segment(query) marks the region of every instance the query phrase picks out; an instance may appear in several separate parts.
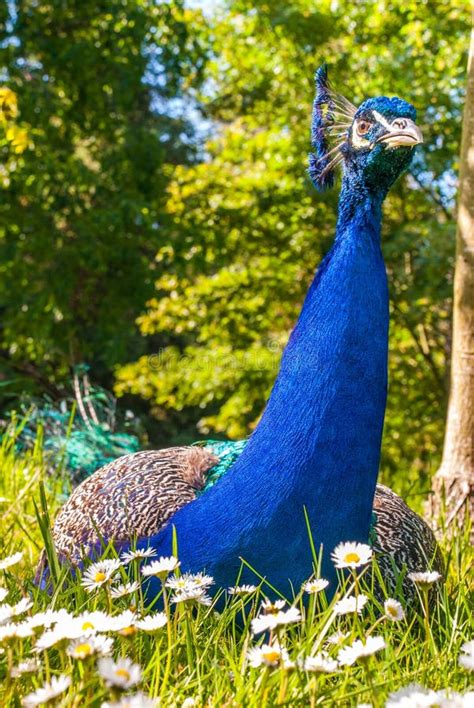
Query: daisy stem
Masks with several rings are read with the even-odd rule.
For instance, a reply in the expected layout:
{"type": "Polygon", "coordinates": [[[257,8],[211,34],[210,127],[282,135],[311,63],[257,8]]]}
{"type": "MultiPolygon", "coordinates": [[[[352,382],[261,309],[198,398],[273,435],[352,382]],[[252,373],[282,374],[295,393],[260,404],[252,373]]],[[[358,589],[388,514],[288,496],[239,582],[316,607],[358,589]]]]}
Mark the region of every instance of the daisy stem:
{"type": "Polygon", "coordinates": [[[309,704],[310,708],[314,708],[316,704],[317,692],[317,679],[313,676],[310,681],[309,688],[310,698],[310,702],[309,704]]]}
{"type": "Polygon", "coordinates": [[[7,672],[5,688],[8,689],[10,685],[11,681],[11,674],[13,666],[13,652],[10,643],[7,646],[7,672]]]}
{"type": "MultiPolygon", "coordinates": [[[[158,695],[159,682],[160,674],[160,666],[161,646],[161,642],[157,642],[157,646],[155,651],[153,655],[153,660],[154,672],[152,696],[157,697],[158,695]]],[[[167,678],[165,669],[165,672],[161,686],[162,691],[166,684],[167,678]]]]}
{"type": "Polygon", "coordinates": [[[378,708],[380,704],[378,699],[377,692],[374,687],[373,681],[372,672],[369,665],[370,659],[362,661],[367,678],[367,681],[369,686],[373,708],[378,708]]]}
{"type": "Polygon", "coordinates": [[[309,598],[308,615],[308,621],[311,627],[315,616],[316,600],[316,594],[310,594],[309,598]]]}
{"type": "Polygon", "coordinates": [[[365,637],[363,630],[358,609],[359,597],[360,593],[359,592],[359,585],[357,573],[355,569],[352,569],[351,572],[353,577],[354,585],[354,592],[356,600],[355,622],[357,626],[358,634],[361,639],[365,637]]]}
{"type": "Polygon", "coordinates": [[[47,650],[44,650],[43,654],[44,658],[44,663],[46,676],[46,680],[50,683],[50,670],[48,654],[47,650]]]}
{"type": "Polygon", "coordinates": [[[429,588],[422,588],[421,591],[422,606],[424,618],[425,637],[426,643],[426,649],[430,646],[434,654],[437,654],[437,651],[433,635],[431,631],[430,620],[429,592],[429,588]]]}
{"type": "Polygon", "coordinates": [[[110,591],[110,587],[108,583],[106,583],[104,587],[106,602],[106,606],[108,614],[112,614],[112,607],[110,591]]]}
{"type": "Polygon", "coordinates": [[[268,693],[268,689],[266,687],[267,682],[270,672],[269,668],[266,666],[263,672],[260,686],[261,696],[261,706],[265,706],[267,702],[268,693]]]}
{"type": "Polygon", "coordinates": [[[191,620],[189,614],[189,609],[185,602],[185,615],[186,637],[186,649],[188,665],[189,667],[193,667],[193,652],[192,643],[191,620]]]}
{"type": "Polygon", "coordinates": [[[170,612],[168,595],[163,583],[163,605],[167,620],[167,652],[165,669],[161,686],[161,692],[164,692],[166,688],[170,673],[172,652],[172,632],[170,612]]]}
{"type": "Polygon", "coordinates": [[[144,598],[143,589],[141,581],[141,571],[140,564],[141,563],[137,562],[133,564],[134,579],[138,584],[139,605],[141,614],[143,615],[144,609],[144,598]]]}
{"type": "Polygon", "coordinates": [[[386,617],[383,615],[377,619],[372,626],[372,627],[369,628],[367,632],[367,636],[370,636],[379,624],[385,621],[386,617]]]}
{"type": "Polygon", "coordinates": [[[281,667],[280,676],[280,681],[279,692],[277,702],[278,704],[282,704],[284,702],[286,694],[288,683],[288,671],[283,667],[281,667]]]}

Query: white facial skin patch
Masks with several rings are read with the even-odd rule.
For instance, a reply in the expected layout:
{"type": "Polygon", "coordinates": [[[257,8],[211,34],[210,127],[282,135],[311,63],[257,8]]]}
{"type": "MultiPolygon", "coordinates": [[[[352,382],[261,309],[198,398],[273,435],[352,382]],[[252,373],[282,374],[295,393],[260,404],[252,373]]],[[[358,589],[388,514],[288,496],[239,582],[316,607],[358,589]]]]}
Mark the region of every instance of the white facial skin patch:
{"type": "Polygon", "coordinates": [[[358,135],[357,132],[356,125],[354,125],[352,131],[351,141],[353,146],[356,148],[362,148],[366,147],[371,144],[370,143],[370,139],[369,141],[368,139],[358,135]]]}
{"type": "Polygon", "coordinates": [[[375,119],[385,128],[389,131],[392,130],[392,126],[390,122],[381,114],[377,111],[373,109],[372,113],[375,119]]]}

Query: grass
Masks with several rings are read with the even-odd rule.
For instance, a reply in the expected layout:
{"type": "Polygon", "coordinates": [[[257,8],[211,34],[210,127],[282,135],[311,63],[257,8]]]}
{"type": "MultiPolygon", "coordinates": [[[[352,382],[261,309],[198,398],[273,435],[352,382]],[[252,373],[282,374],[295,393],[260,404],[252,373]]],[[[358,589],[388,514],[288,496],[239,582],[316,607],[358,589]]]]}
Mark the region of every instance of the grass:
{"type": "MultiPolygon", "coordinates": [[[[100,637],[111,637],[113,658],[127,657],[140,668],[138,680],[126,689],[110,686],[98,670],[98,656],[71,657],[68,653],[71,639],[62,639],[48,649],[34,652],[35,643],[45,630],[41,625],[32,630],[32,636],[3,638],[0,644],[0,706],[21,706],[24,697],[61,674],[72,680],[54,701],[63,706],[99,706],[106,702],[110,705],[138,692],[158,698],[163,706],[328,706],[385,705],[388,695],[413,681],[436,691],[443,689],[465,693],[469,688],[470,673],[457,662],[463,643],[471,639],[468,573],[472,556],[467,529],[442,543],[448,566],[447,578],[441,583],[429,618],[424,617],[421,604],[406,608],[406,619],[396,623],[384,617],[383,606],[365,583],[365,573],[357,580],[355,591],[369,597],[361,614],[335,615],[334,602],[354,591],[353,578],[346,579],[334,600],[328,603],[324,591],[310,596],[309,603],[302,604],[303,592],[291,600],[304,616],[301,620],[274,628],[271,633],[252,635],[250,620],[260,614],[264,588],[248,595],[229,597],[222,613],[197,601],[172,604],[171,590],[166,590],[163,626],[151,632],[138,628],[130,618],[123,619],[121,626],[108,617],[100,637]],[[327,651],[330,657],[337,658],[341,647],[370,636],[383,638],[385,646],[369,657],[327,673],[302,670],[300,659],[327,651]],[[276,665],[251,666],[252,650],[266,643],[274,645],[268,656],[276,665]],[[15,667],[34,656],[38,664],[33,672],[16,675],[15,667]],[[326,642],[337,631],[345,635],[340,646],[326,642]],[[288,653],[288,659],[278,658],[274,648],[280,646],[288,653]]],[[[61,567],[57,569],[54,592],[51,596],[35,587],[32,580],[43,541],[42,532],[48,525],[47,512],[52,518],[68,490],[65,474],[47,472],[40,439],[33,450],[17,455],[13,434],[4,436],[0,450],[0,518],[1,522],[0,559],[22,550],[22,561],[0,572],[0,586],[9,592],[2,602],[13,605],[27,598],[33,605],[10,621],[25,627],[25,621],[42,610],[64,608],[71,616],[98,610],[114,617],[129,609],[144,618],[161,610],[145,606],[140,588],[123,598],[112,598],[108,581],[94,592],[87,592],[79,578],[71,579],[61,567]]],[[[135,579],[141,579],[137,561],[131,564],[135,579]]],[[[123,680],[134,671],[128,667],[118,672],[123,680]]],[[[446,704],[438,697],[436,705],[454,705],[452,696],[446,704]]],[[[135,703],[119,704],[147,706],[143,697],[135,703]]],[[[113,576],[125,580],[123,567],[113,576]]],[[[88,639],[78,651],[87,654],[88,639]]],[[[72,621],[65,618],[58,625],[63,628],[72,621]]]]}

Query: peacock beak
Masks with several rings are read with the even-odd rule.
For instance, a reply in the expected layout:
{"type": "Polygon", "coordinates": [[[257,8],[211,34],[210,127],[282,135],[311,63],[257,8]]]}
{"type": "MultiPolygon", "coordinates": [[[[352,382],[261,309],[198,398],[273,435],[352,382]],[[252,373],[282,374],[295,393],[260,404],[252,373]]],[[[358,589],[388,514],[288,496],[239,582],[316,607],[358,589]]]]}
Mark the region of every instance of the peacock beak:
{"type": "Polygon", "coordinates": [[[420,129],[413,120],[403,117],[394,119],[388,127],[388,132],[381,136],[376,142],[377,143],[383,142],[390,147],[407,146],[412,147],[423,142],[423,136],[420,129]]]}

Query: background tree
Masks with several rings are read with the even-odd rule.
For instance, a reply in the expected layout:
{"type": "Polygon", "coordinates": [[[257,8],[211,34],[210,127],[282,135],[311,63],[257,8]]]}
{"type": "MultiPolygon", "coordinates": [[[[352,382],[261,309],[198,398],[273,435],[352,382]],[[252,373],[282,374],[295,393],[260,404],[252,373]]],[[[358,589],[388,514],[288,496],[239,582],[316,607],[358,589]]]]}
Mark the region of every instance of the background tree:
{"type": "Polygon", "coordinates": [[[0,308],[1,312],[0,357],[3,397],[30,388],[30,380],[50,389],[69,377],[70,365],[85,361],[92,365],[95,378],[108,383],[113,365],[146,351],[146,343],[137,333],[133,323],[153,291],[154,254],[165,243],[162,231],[166,186],[174,165],[195,159],[196,150],[191,140],[193,130],[189,121],[169,106],[185,95],[187,83],[198,82],[204,56],[198,20],[191,35],[188,27],[200,13],[186,10],[180,0],[158,3],[148,0],[104,0],[99,3],[53,0],[45,4],[27,0],[4,4],[0,20],[4,34],[0,49],[6,85],[18,94],[23,119],[30,125],[35,148],[17,159],[0,203],[0,308]]]}
{"type": "Polygon", "coordinates": [[[445,503],[447,508],[446,523],[462,520],[465,510],[474,518],[473,498],[474,494],[474,162],[473,158],[474,144],[474,25],[471,30],[471,38],[468,62],[466,99],[464,111],[461,150],[458,205],[454,288],[453,311],[453,338],[451,362],[451,379],[446,431],[442,463],[433,480],[433,511],[437,516],[445,503]]]}

